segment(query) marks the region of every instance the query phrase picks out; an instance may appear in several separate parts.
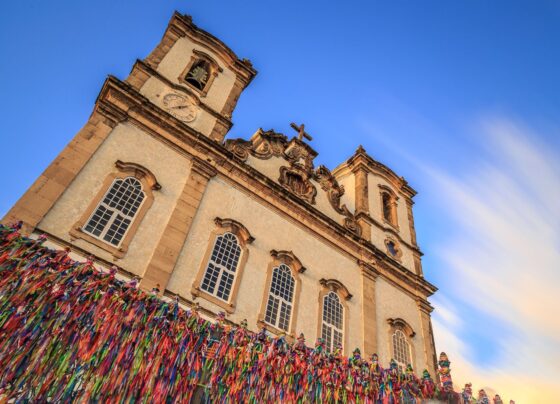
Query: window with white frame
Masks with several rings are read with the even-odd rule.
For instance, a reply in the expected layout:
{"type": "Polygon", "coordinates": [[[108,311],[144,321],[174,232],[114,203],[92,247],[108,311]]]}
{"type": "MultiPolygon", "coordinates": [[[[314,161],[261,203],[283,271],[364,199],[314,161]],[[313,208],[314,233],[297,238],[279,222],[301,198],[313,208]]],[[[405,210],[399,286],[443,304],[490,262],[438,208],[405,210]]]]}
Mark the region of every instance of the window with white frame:
{"type": "Polygon", "coordinates": [[[322,324],[322,330],[321,334],[328,351],[333,352],[338,345],[342,346],[343,336],[344,309],[337,294],[331,291],[323,299],[322,324]]]}
{"type": "Polygon", "coordinates": [[[235,275],[241,254],[241,250],[237,237],[231,233],[226,233],[217,237],[201,285],[201,289],[227,302],[231,293],[235,275]]]}
{"type": "Polygon", "coordinates": [[[265,322],[284,331],[288,331],[289,329],[292,310],[292,305],[295,285],[295,281],[288,266],[282,263],[280,266],[273,269],[270,289],[265,316],[265,322]]]}
{"type": "Polygon", "coordinates": [[[83,228],[84,231],[115,246],[119,246],[139,209],[145,197],[140,181],[132,177],[127,177],[114,180],[111,186],[83,228]]]}
{"type": "Polygon", "coordinates": [[[392,337],[393,349],[393,353],[394,359],[397,363],[401,371],[406,370],[407,365],[411,363],[410,356],[410,345],[404,333],[400,330],[396,330],[392,337]]]}

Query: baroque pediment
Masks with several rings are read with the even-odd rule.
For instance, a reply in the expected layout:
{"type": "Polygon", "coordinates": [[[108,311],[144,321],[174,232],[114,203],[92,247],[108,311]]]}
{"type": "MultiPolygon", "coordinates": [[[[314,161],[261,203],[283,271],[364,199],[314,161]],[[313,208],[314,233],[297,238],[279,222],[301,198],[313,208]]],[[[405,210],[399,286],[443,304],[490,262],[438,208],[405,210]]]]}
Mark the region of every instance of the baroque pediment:
{"type": "Polygon", "coordinates": [[[343,226],[357,235],[361,235],[361,229],[353,213],[340,201],[345,191],[328,168],[322,165],[315,169],[313,162],[318,153],[306,143],[296,137],[289,139],[284,135],[273,130],[266,131],[259,129],[249,140],[239,139],[233,139],[225,141],[225,147],[242,161],[251,165],[278,183],[285,189],[302,200],[320,210],[318,200],[323,194],[328,202],[330,212],[325,212],[328,216],[340,218],[343,226]],[[271,160],[264,165],[258,161],[271,160]]]}

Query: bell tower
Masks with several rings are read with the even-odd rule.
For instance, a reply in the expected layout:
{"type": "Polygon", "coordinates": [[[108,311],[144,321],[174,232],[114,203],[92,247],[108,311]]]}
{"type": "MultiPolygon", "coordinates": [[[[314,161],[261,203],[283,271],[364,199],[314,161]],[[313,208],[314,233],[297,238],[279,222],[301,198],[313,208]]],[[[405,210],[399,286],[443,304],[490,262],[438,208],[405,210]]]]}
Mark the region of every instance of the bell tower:
{"type": "Polygon", "coordinates": [[[209,179],[216,175],[215,162],[209,156],[210,151],[223,149],[222,142],[232,125],[231,117],[240,95],[257,73],[248,60],[238,58],[232,50],[217,38],[193,24],[191,17],[175,12],[172,17],[159,44],[144,60],[137,60],[125,81],[109,75],[96,100],[92,113],[84,126],[3,218],[2,223],[23,222],[23,233],[36,235],[45,233],[55,248],[68,248],[83,257],[93,256],[99,264],[106,266],[116,265],[128,274],[154,280],[150,287],[159,283],[164,287],[186,237],[209,179]]]}
{"type": "Polygon", "coordinates": [[[146,59],[137,61],[126,81],[151,102],[166,111],[184,124],[220,143],[232,125],[231,116],[241,92],[251,81],[256,74],[250,61],[238,58],[222,41],[194,25],[191,17],[175,12],[160,43],[146,59]]]}

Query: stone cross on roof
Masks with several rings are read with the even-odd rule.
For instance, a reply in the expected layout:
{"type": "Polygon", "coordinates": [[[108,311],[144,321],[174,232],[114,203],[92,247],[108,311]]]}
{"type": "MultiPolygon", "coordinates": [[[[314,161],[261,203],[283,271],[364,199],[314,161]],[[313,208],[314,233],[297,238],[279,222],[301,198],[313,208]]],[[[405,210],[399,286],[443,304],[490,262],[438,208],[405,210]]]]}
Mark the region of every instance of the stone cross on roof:
{"type": "Polygon", "coordinates": [[[312,139],[311,135],[304,131],[305,126],[302,124],[299,126],[294,123],[291,123],[290,126],[295,130],[298,132],[298,140],[303,141],[304,136],[307,140],[311,141],[312,139]]]}

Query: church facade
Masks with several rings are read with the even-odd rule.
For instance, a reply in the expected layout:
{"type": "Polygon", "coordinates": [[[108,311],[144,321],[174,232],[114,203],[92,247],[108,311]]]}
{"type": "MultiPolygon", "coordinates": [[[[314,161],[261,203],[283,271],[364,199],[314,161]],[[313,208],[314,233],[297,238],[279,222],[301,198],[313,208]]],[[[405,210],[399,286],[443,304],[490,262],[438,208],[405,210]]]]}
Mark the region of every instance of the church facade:
{"type": "Polygon", "coordinates": [[[118,267],[120,278],[138,278],[143,289],[156,291],[166,297],[178,296],[185,307],[196,305],[204,316],[213,320],[219,312],[225,312],[229,321],[239,324],[246,319],[249,330],[267,329],[269,333],[293,339],[303,332],[309,342],[322,337],[330,351],[341,349],[348,355],[357,346],[365,356],[377,352],[383,364],[393,358],[403,367],[410,362],[416,370],[425,368],[435,375],[436,356],[430,315],[433,309],[427,299],[437,289],[424,278],[414,227],[412,206],[415,191],[388,167],[370,157],[362,147],[334,170],[313,164],[317,153],[309,144],[310,137],[302,125],[293,124],[294,137],[259,128],[249,139],[224,139],[232,125],[231,116],[239,97],[257,73],[248,60],[238,58],[223,42],[194,25],[190,17],[175,12],[160,43],[145,60],[138,60],[125,81],[110,76],[103,85],[90,119],[1,221],[5,223],[22,220],[27,234],[45,234],[56,248],[69,248],[77,258],[91,257],[101,268],[118,267]]]}

